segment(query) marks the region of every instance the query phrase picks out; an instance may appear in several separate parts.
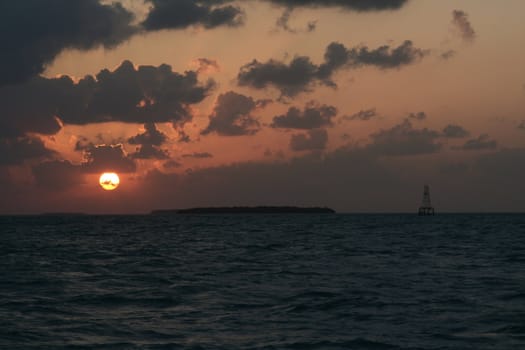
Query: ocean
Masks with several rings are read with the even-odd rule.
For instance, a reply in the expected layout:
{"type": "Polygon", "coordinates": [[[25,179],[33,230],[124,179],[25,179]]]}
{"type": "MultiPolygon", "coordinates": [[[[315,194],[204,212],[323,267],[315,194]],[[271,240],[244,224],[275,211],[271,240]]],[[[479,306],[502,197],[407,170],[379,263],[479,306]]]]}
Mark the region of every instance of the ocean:
{"type": "Polygon", "coordinates": [[[304,215],[42,216],[0,216],[0,349],[382,349],[525,349],[525,215],[489,214],[437,215],[431,218],[412,215],[379,215],[312,214],[304,215]]]}

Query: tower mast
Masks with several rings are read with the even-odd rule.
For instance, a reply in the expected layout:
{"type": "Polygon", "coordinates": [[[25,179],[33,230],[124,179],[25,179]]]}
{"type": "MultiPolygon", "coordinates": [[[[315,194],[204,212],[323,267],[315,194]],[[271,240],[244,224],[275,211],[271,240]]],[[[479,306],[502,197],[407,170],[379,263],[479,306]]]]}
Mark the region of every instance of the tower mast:
{"type": "Polygon", "coordinates": [[[425,184],[424,188],[423,197],[421,205],[418,211],[418,215],[426,216],[427,215],[435,215],[435,213],[434,209],[431,204],[429,186],[425,184]]]}

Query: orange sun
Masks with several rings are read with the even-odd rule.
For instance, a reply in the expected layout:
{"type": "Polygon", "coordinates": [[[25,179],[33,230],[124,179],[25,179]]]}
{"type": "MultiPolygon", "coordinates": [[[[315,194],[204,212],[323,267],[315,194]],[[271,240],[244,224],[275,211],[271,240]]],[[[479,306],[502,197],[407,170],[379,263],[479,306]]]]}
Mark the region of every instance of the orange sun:
{"type": "Polygon", "coordinates": [[[120,182],[119,176],[115,173],[109,172],[102,174],[99,179],[99,183],[101,187],[105,190],[109,191],[114,190],[119,186],[120,182]]]}

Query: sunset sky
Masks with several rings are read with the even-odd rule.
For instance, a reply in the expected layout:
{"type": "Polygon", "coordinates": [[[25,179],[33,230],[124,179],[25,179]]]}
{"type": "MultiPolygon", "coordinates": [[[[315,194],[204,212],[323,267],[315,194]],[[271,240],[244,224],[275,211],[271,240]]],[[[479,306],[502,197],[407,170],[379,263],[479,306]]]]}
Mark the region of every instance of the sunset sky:
{"type": "Polygon", "coordinates": [[[521,0],[234,0],[123,0],[119,2],[91,0],[13,0],[0,3],[0,18],[2,50],[0,57],[0,99],[3,109],[0,120],[0,214],[26,214],[47,212],[146,213],[154,209],[238,205],[278,205],[329,206],[340,212],[415,212],[420,203],[424,184],[429,184],[436,212],[525,211],[525,2],[521,0]],[[108,170],[120,174],[120,186],[114,191],[103,191],[98,182],[100,175],[108,170]]]}

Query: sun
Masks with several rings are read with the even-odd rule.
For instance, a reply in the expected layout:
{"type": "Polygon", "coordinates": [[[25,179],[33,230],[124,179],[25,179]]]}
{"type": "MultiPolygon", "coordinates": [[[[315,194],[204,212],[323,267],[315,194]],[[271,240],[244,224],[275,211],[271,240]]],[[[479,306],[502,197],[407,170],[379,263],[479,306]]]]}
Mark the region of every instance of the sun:
{"type": "Polygon", "coordinates": [[[111,172],[107,172],[102,174],[99,179],[99,183],[103,189],[109,191],[114,190],[119,186],[120,182],[119,176],[115,173],[111,172]]]}

